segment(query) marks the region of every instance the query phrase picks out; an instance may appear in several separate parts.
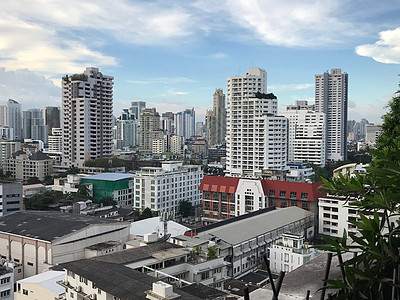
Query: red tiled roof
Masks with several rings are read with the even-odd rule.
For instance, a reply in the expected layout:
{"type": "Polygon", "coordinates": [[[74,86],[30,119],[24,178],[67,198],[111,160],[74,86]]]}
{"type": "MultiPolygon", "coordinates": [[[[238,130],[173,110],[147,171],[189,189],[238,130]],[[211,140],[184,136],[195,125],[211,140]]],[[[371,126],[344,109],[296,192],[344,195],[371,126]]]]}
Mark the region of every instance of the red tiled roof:
{"type": "Polygon", "coordinates": [[[317,201],[319,197],[323,197],[321,196],[325,195],[317,191],[318,187],[322,185],[322,181],[314,183],[306,183],[294,182],[271,180],[261,180],[262,187],[265,195],[269,197],[269,191],[274,189],[275,193],[275,198],[279,198],[280,191],[286,191],[286,199],[290,199],[290,192],[297,192],[296,197],[297,201],[301,199],[301,193],[308,193],[307,201],[317,201]]]}
{"type": "Polygon", "coordinates": [[[211,176],[207,175],[205,176],[204,176],[201,183],[199,187],[199,190],[216,192],[229,193],[235,193],[237,188],[238,183],[240,179],[240,178],[229,177],[215,176],[211,176]]]}

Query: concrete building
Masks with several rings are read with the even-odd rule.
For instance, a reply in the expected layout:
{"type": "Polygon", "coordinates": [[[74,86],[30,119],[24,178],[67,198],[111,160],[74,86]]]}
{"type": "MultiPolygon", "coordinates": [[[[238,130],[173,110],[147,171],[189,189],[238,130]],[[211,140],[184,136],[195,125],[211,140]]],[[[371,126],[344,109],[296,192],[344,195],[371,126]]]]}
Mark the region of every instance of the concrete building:
{"type": "Polygon", "coordinates": [[[362,165],[364,164],[351,163],[350,164],[346,164],[339,167],[333,170],[333,177],[339,177],[339,174],[346,175],[351,176],[349,177],[354,177],[356,173],[359,174],[364,174],[366,171],[366,167],[368,167],[368,164],[362,165]]]}
{"type": "Polygon", "coordinates": [[[53,127],[51,132],[52,134],[48,136],[48,151],[54,153],[58,153],[62,152],[62,128],[59,128],[53,127]]]}
{"type": "Polygon", "coordinates": [[[286,181],[301,182],[306,182],[310,183],[313,182],[313,177],[314,173],[312,167],[309,167],[308,163],[288,163],[289,172],[286,175],[286,181]]]}
{"type": "Polygon", "coordinates": [[[0,184],[0,200],[1,198],[0,205],[0,216],[8,215],[14,212],[23,210],[23,190],[22,183],[17,182],[13,182],[1,181],[0,184]]]}
{"type": "MultiPolygon", "coordinates": [[[[14,141],[14,136],[13,129],[6,125],[0,125],[0,138],[2,139],[11,140],[9,141],[14,141]]],[[[1,111],[1,107],[0,105],[0,109],[1,111]]]]}
{"type": "Polygon", "coordinates": [[[378,138],[382,131],[381,125],[370,124],[366,124],[365,127],[366,134],[365,135],[365,141],[368,146],[374,148],[376,142],[378,138]]]}
{"type": "Polygon", "coordinates": [[[204,138],[204,133],[205,133],[204,129],[204,125],[203,122],[196,122],[196,126],[195,135],[196,136],[200,138],[204,138]]]}
{"type": "Polygon", "coordinates": [[[263,262],[263,256],[268,253],[268,248],[284,234],[289,232],[295,234],[303,235],[307,238],[312,238],[314,235],[314,214],[310,212],[297,207],[290,207],[283,209],[267,208],[214,224],[195,229],[185,233],[185,238],[182,244],[188,246],[190,243],[199,239],[205,239],[211,241],[219,250],[219,257],[225,257],[225,261],[229,263],[227,276],[237,278],[255,269],[259,264],[263,262]]]}
{"type": "Polygon", "coordinates": [[[113,77],[104,75],[100,72],[98,68],[89,67],[81,74],[77,74],[63,77],[62,82],[62,117],[63,141],[63,153],[62,164],[66,166],[77,166],[82,167],[85,161],[112,154],[112,118],[113,96],[113,77]]]}
{"type": "Polygon", "coordinates": [[[6,263],[2,263],[1,265],[0,263],[0,299],[5,300],[13,300],[14,298],[14,281],[13,264],[6,263]]]}
{"type": "Polygon", "coordinates": [[[174,122],[174,113],[172,112],[166,112],[162,113],[162,130],[171,135],[175,133],[174,122]]]}
{"type": "Polygon", "coordinates": [[[37,299],[44,300],[61,300],[65,299],[65,289],[56,282],[63,280],[65,276],[65,271],[46,271],[46,272],[23,279],[16,281],[16,290],[14,296],[14,300],[33,300],[37,299]]]}
{"type": "MultiPolygon", "coordinates": [[[[325,154],[326,154],[325,145],[325,134],[326,130],[325,126],[325,117],[324,113],[301,109],[292,109],[292,106],[288,106],[286,111],[280,114],[288,119],[288,162],[310,162],[324,167],[326,159],[325,154]]],[[[308,107],[307,101],[302,101],[306,103],[302,106],[298,103],[294,106],[301,108],[308,107]]]]}
{"type": "Polygon", "coordinates": [[[23,138],[22,133],[22,121],[21,104],[16,101],[12,99],[9,99],[6,105],[6,119],[7,121],[5,125],[10,126],[8,127],[13,128],[14,140],[20,140],[23,138]]]}
{"type": "Polygon", "coordinates": [[[53,171],[53,160],[43,153],[44,152],[39,151],[30,155],[27,154],[21,150],[19,150],[13,154],[10,158],[4,160],[3,167],[3,172],[10,172],[11,176],[10,177],[26,182],[29,179],[35,177],[42,181],[48,176],[52,175],[53,171]]]}
{"type": "Polygon", "coordinates": [[[88,186],[91,193],[95,200],[95,201],[99,201],[103,198],[107,197],[111,197],[117,204],[123,208],[132,208],[133,202],[134,174],[106,173],[101,173],[96,175],[81,177],[81,184],[88,186]]]}
{"type": "Polygon", "coordinates": [[[287,119],[284,117],[277,116],[277,98],[272,94],[266,94],[267,90],[267,74],[265,70],[257,68],[252,68],[247,70],[246,75],[242,76],[228,77],[227,100],[227,133],[226,137],[227,147],[227,154],[226,165],[228,175],[241,177],[245,176],[254,177],[265,169],[275,169],[282,170],[286,168],[287,158],[287,119]]]}
{"type": "Polygon", "coordinates": [[[20,150],[21,150],[21,142],[17,141],[12,141],[4,139],[1,139],[0,142],[0,166],[3,166],[4,161],[12,156],[12,154],[20,150]]]}
{"type": "Polygon", "coordinates": [[[196,125],[195,116],[195,112],[194,108],[190,109],[186,109],[182,112],[179,112],[174,115],[174,122],[175,134],[184,137],[186,140],[192,138],[190,137],[195,136],[196,125]]]}
{"type": "Polygon", "coordinates": [[[128,109],[124,109],[122,114],[116,121],[116,125],[113,129],[113,133],[114,145],[115,149],[124,149],[124,147],[133,147],[138,145],[138,134],[139,136],[138,127],[138,121],[135,115],[131,113],[128,109]]]}
{"type": "Polygon", "coordinates": [[[323,195],[316,190],[322,183],[307,183],[260,179],[251,179],[231,177],[210,176],[205,175],[198,189],[203,192],[203,213],[202,220],[203,224],[208,224],[218,222],[269,207],[277,207],[282,208],[295,206],[314,213],[318,216],[318,198],[323,195]]]}
{"type": "Polygon", "coordinates": [[[206,110],[206,139],[210,146],[220,145],[225,144],[226,128],[226,117],[225,96],[220,88],[216,90],[213,96],[213,110],[206,110]]]}
{"type": "Polygon", "coordinates": [[[144,108],[140,116],[139,123],[139,146],[141,152],[150,153],[152,152],[153,139],[158,139],[163,137],[160,125],[160,116],[158,112],[157,112],[155,108],[144,108]]]}
{"type": "Polygon", "coordinates": [[[49,134],[47,125],[45,124],[44,111],[40,109],[30,109],[23,112],[23,139],[41,140],[46,145],[48,141],[48,134],[49,134]]]}
{"type": "Polygon", "coordinates": [[[142,101],[133,101],[132,103],[131,101],[131,106],[129,109],[131,115],[135,116],[135,119],[139,120],[143,110],[146,108],[146,102],[142,101]]]}
{"type": "Polygon", "coordinates": [[[345,160],[347,155],[347,143],[346,139],[347,135],[348,94],[348,73],[342,73],[341,69],[332,69],[331,73],[327,72],[319,75],[315,75],[315,107],[316,111],[325,114],[326,122],[326,161],[332,161],[345,160]]]}
{"type": "Polygon", "coordinates": [[[3,260],[15,263],[14,274],[16,280],[32,276],[43,272],[47,270],[52,266],[61,263],[85,258],[85,249],[90,246],[109,241],[113,241],[123,243],[128,240],[130,222],[122,222],[74,214],[67,214],[55,212],[31,211],[24,211],[14,213],[1,218],[2,226],[0,232],[0,255],[3,260]]]}
{"type": "Polygon", "coordinates": [[[173,154],[178,155],[182,155],[183,153],[184,142],[183,137],[176,135],[175,136],[171,136],[170,139],[171,146],[170,149],[173,154]]]}
{"type": "Polygon", "coordinates": [[[279,273],[281,271],[286,272],[290,272],[311,260],[317,255],[315,249],[311,248],[306,244],[304,242],[304,236],[290,233],[282,233],[282,238],[269,248],[270,258],[270,263],[271,271],[275,273],[279,273]]]}
{"type": "Polygon", "coordinates": [[[134,208],[142,210],[147,207],[154,211],[160,211],[177,212],[179,207],[179,201],[186,200],[191,202],[193,206],[202,205],[201,194],[198,188],[203,177],[203,173],[200,165],[185,165],[181,162],[173,161],[164,161],[161,167],[145,167],[136,172],[134,192],[135,191],[134,208]]]}
{"type": "Polygon", "coordinates": [[[47,126],[47,131],[48,133],[52,133],[53,132],[53,128],[61,128],[61,124],[60,120],[61,118],[61,114],[60,107],[46,107],[44,110],[45,125],[47,126]]]}

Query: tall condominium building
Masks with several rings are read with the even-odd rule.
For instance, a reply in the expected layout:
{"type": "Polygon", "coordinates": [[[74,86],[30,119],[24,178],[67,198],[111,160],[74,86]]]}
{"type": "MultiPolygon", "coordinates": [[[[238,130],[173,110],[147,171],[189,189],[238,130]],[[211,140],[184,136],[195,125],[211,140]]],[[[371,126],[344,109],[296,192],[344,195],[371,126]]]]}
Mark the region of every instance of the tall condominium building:
{"type": "Polygon", "coordinates": [[[77,74],[63,77],[62,82],[62,117],[63,139],[62,160],[64,165],[70,166],[72,165],[82,167],[85,161],[112,154],[112,118],[113,96],[113,77],[104,75],[100,72],[98,68],[89,67],[81,74],[77,74]]]}
{"type": "Polygon", "coordinates": [[[12,154],[16,152],[21,149],[21,142],[17,141],[12,141],[4,139],[1,139],[0,142],[0,165],[2,166],[4,160],[10,158],[12,154]]]}
{"type": "Polygon", "coordinates": [[[174,128],[174,113],[172,112],[164,112],[166,113],[162,113],[162,130],[171,135],[175,133],[174,128]]]}
{"type": "Polygon", "coordinates": [[[267,71],[257,68],[249,68],[244,76],[236,76],[228,78],[227,98],[227,133],[226,137],[227,147],[227,171],[230,176],[256,176],[265,169],[273,169],[282,170],[286,168],[287,158],[287,120],[285,117],[277,116],[277,98],[272,94],[266,94],[267,90],[267,71]]]}
{"type": "Polygon", "coordinates": [[[63,152],[62,151],[62,128],[53,128],[52,130],[52,134],[48,136],[48,152],[57,153],[63,152]]]}
{"type": "Polygon", "coordinates": [[[45,120],[45,124],[47,125],[48,129],[48,133],[52,133],[53,128],[61,128],[60,120],[61,116],[60,107],[46,107],[45,110],[44,114],[45,120]]]}
{"type": "Polygon", "coordinates": [[[327,72],[319,75],[315,75],[315,111],[324,113],[326,117],[326,160],[331,161],[346,160],[347,150],[347,123],[348,101],[348,73],[342,73],[341,69],[332,69],[331,73],[327,72]]]}
{"type": "Polygon", "coordinates": [[[21,104],[16,101],[12,99],[9,99],[6,105],[7,112],[6,113],[7,124],[6,125],[13,129],[14,139],[17,140],[21,140],[22,138],[22,121],[21,104]]]}
{"type": "Polygon", "coordinates": [[[135,102],[131,102],[130,114],[135,116],[136,119],[139,119],[142,112],[146,107],[146,102],[142,101],[133,101],[135,102]]]}
{"type": "Polygon", "coordinates": [[[191,137],[195,135],[196,126],[195,123],[195,112],[194,108],[190,109],[187,109],[182,112],[179,112],[174,115],[174,119],[175,133],[177,135],[182,136],[186,139],[190,139],[191,137]]]}
{"type": "Polygon", "coordinates": [[[138,145],[138,121],[135,116],[136,115],[131,114],[129,110],[124,109],[124,111],[116,122],[116,126],[114,128],[114,146],[118,149],[122,149],[125,147],[133,147],[138,145]]]}
{"type": "Polygon", "coordinates": [[[297,101],[296,105],[287,106],[287,111],[280,113],[288,119],[288,162],[309,162],[323,166],[325,165],[325,117],[324,113],[310,110],[308,108],[313,106],[307,104],[307,101],[302,101],[303,105],[298,103],[301,101],[297,101]],[[293,107],[297,107],[297,109],[293,109],[293,107]]]}
{"type": "Polygon", "coordinates": [[[48,140],[48,128],[45,124],[44,111],[40,109],[30,109],[23,112],[23,138],[26,139],[40,140],[47,144],[48,140]]]}
{"type": "Polygon", "coordinates": [[[139,143],[140,151],[150,153],[152,152],[153,139],[162,139],[163,137],[162,131],[160,128],[160,116],[158,112],[157,112],[155,108],[146,108],[143,109],[139,119],[139,143]]]}
{"type": "Polygon", "coordinates": [[[206,112],[206,139],[210,146],[220,145],[225,143],[226,127],[226,119],[225,96],[221,89],[217,89],[213,96],[213,109],[206,112]]]}

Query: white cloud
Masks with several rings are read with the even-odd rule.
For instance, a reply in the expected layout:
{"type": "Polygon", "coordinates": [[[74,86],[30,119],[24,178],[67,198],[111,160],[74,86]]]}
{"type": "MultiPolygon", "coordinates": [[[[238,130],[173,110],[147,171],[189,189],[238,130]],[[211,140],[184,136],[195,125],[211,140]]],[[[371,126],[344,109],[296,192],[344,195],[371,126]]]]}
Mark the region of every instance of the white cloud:
{"type": "Polygon", "coordinates": [[[268,85],[268,90],[272,91],[272,92],[291,91],[302,90],[314,87],[314,84],[305,83],[305,84],[275,84],[268,85]]]}
{"type": "Polygon", "coordinates": [[[40,75],[26,69],[21,69],[14,71],[7,71],[3,68],[0,67],[0,101],[4,103],[10,98],[14,99],[21,103],[23,110],[31,108],[42,108],[49,105],[56,106],[61,106],[61,89],[53,84],[53,82],[40,75]]]}
{"type": "Polygon", "coordinates": [[[187,95],[188,93],[189,92],[178,91],[176,92],[172,92],[176,95],[187,95]]]}
{"type": "Polygon", "coordinates": [[[143,80],[129,80],[125,81],[128,83],[137,84],[164,84],[166,85],[180,83],[194,83],[198,81],[188,78],[179,76],[177,77],[163,77],[151,78],[143,80]]]}
{"type": "Polygon", "coordinates": [[[393,30],[389,30],[380,32],[380,39],[373,44],[367,44],[358,46],[355,50],[358,55],[363,56],[370,57],[374,59],[375,61],[388,64],[400,64],[400,27],[393,30]]]}

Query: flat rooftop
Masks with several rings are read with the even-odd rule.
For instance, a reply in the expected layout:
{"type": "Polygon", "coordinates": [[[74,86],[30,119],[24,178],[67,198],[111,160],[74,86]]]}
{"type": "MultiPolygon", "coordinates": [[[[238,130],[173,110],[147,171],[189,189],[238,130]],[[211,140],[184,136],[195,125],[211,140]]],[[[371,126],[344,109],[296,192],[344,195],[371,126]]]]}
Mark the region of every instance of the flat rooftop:
{"type": "Polygon", "coordinates": [[[17,235],[30,238],[38,239],[50,242],[71,233],[75,232],[91,225],[116,223],[120,223],[120,222],[113,220],[82,215],[58,212],[36,211],[20,211],[4,216],[0,217],[0,232],[17,235]]]}
{"type": "Polygon", "coordinates": [[[133,174],[121,173],[99,173],[99,174],[87,176],[81,179],[87,180],[85,179],[96,180],[111,181],[115,181],[132,178],[136,175],[133,174]]]}

